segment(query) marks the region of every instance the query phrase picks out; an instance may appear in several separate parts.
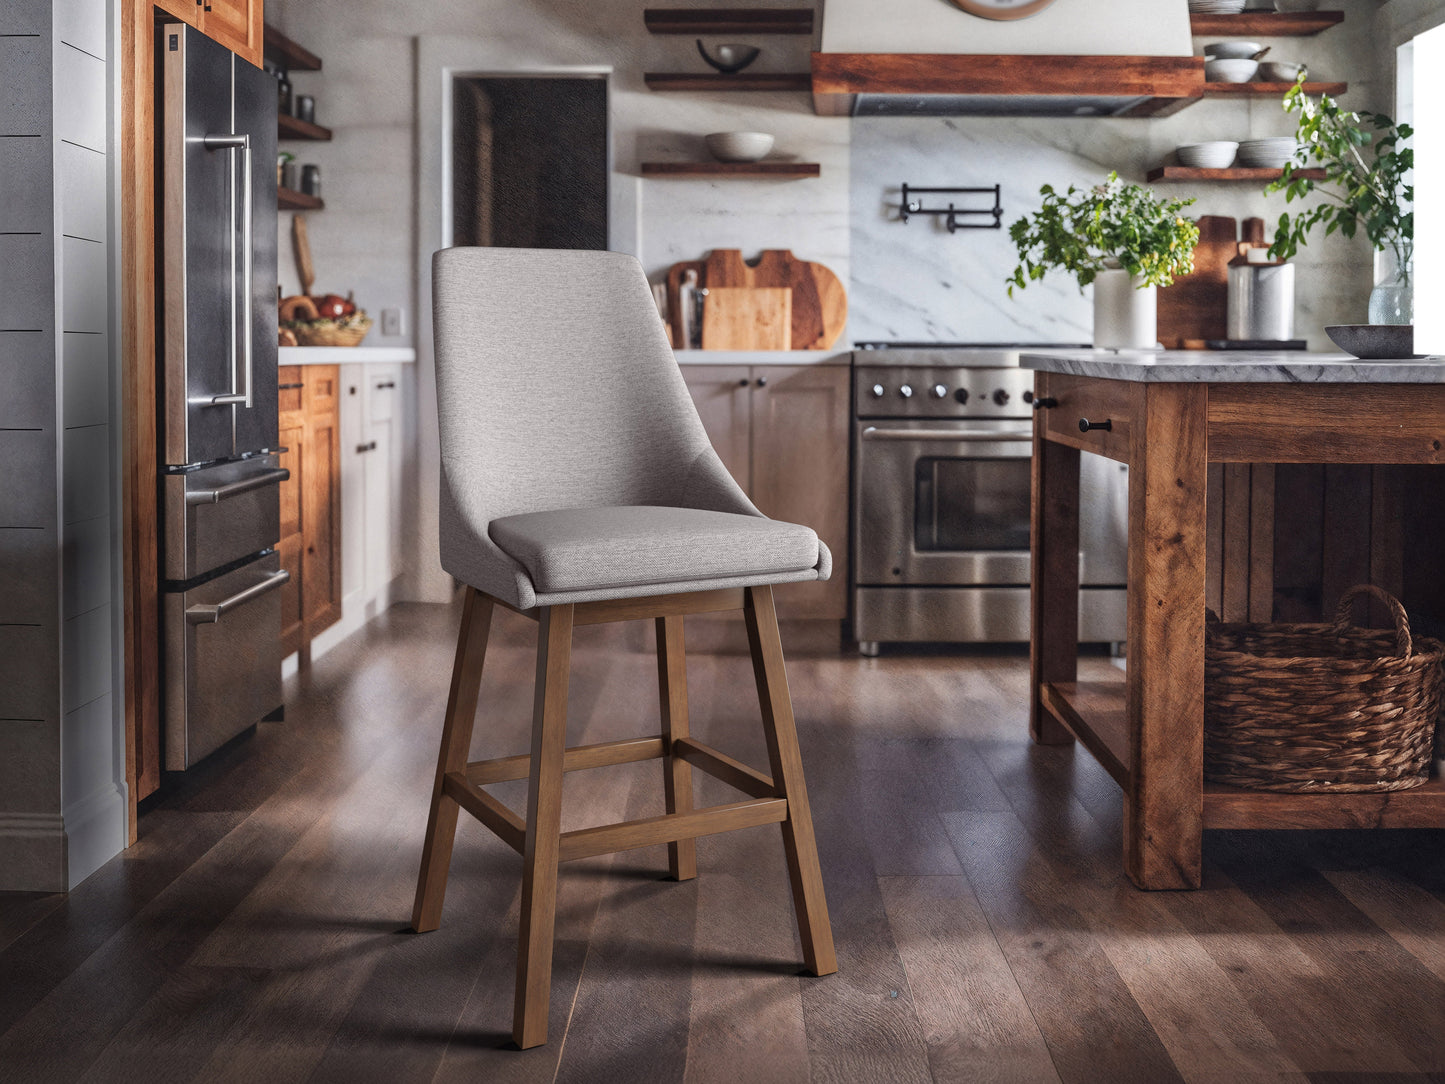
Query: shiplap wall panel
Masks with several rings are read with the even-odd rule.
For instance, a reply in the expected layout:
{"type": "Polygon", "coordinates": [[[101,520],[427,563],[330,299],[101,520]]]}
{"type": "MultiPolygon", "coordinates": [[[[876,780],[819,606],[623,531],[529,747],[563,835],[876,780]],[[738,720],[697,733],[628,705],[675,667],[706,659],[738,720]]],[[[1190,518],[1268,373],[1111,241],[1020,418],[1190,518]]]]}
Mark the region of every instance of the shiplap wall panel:
{"type": "Polygon", "coordinates": [[[44,32],[32,35],[0,37],[0,72],[5,72],[5,93],[0,95],[0,134],[30,136],[50,133],[51,126],[51,42],[47,27],[44,32]]]}
{"type": "Polygon", "coordinates": [[[107,45],[106,39],[107,7],[106,0],[68,0],[54,5],[54,35],[57,41],[83,51],[103,61],[106,55],[107,45]]]}
{"type": "Polygon", "coordinates": [[[62,331],[106,334],[108,327],[109,286],[108,281],[109,264],[106,245],[64,235],[61,239],[62,266],[62,331]]]}
{"type": "MultiPolygon", "coordinates": [[[[55,284],[53,278],[53,237],[42,234],[0,234],[0,330],[50,330],[54,327],[53,308],[55,284]]],[[[53,365],[53,343],[46,350],[53,365]]]]}
{"type": "Polygon", "coordinates": [[[56,43],[54,57],[54,131],[57,138],[103,153],[107,147],[106,130],[106,64],[103,60],[63,43],[56,43]]]}
{"type": "Polygon", "coordinates": [[[65,541],[62,556],[62,582],[63,586],[62,615],[67,620],[108,604],[111,596],[111,520],[109,515],[67,524],[64,535],[65,541]]]}
{"type": "Polygon", "coordinates": [[[47,229],[52,220],[51,142],[38,134],[0,135],[0,232],[37,232],[47,229]]]}
{"type": "Polygon", "coordinates": [[[54,338],[42,331],[0,331],[0,387],[5,391],[0,397],[0,429],[10,428],[27,429],[51,427],[55,421],[56,374],[51,357],[54,338]]]}
{"type": "Polygon", "coordinates": [[[67,331],[62,337],[64,362],[62,424],[67,428],[87,427],[107,423],[109,415],[109,335],[67,331]]]}
{"type": "Polygon", "coordinates": [[[5,690],[0,696],[0,718],[48,720],[53,727],[59,721],[58,700],[59,642],[54,625],[0,625],[0,689],[5,690]]]}
{"type": "Polygon", "coordinates": [[[56,146],[56,177],[60,201],[61,232],[66,236],[101,243],[106,242],[108,193],[106,177],[107,160],[105,155],[89,148],[62,142],[56,146]]]}
{"type": "MultiPolygon", "coordinates": [[[[24,624],[35,625],[55,621],[57,568],[57,548],[54,528],[0,528],[0,608],[0,624],[24,624]]],[[[0,716],[4,715],[4,694],[0,690],[0,716]]]]}
{"type": "Polygon", "coordinates": [[[7,755],[0,757],[0,815],[8,813],[28,813],[40,809],[58,809],[60,804],[61,772],[60,744],[56,739],[54,722],[38,719],[2,719],[0,723],[0,741],[7,755]]]}
{"type": "Polygon", "coordinates": [[[0,519],[0,527],[42,528],[54,525],[57,513],[56,500],[56,449],[54,433],[43,430],[0,430],[0,519]]]}

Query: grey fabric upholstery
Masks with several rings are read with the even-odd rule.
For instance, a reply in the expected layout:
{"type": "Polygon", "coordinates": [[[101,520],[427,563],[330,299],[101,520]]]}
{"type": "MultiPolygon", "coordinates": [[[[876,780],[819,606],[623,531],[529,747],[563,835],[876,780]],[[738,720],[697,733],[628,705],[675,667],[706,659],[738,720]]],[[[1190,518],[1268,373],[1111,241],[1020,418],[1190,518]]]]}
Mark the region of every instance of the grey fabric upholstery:
{"type": "Polygon", "coordinates": [[[440,537],[442,567],[459,579],[520,609],[571,602],[828,578],[832,556],[810,529],[763,518],[730,476],[709,443],[665,336],[642,268],[632,256],[603,252],[453,247],[436,253],[433,260],[436,373],[441,451],[440,537]],[[650,538],[642,522],[651,519],[655,532],[650,538]]]}

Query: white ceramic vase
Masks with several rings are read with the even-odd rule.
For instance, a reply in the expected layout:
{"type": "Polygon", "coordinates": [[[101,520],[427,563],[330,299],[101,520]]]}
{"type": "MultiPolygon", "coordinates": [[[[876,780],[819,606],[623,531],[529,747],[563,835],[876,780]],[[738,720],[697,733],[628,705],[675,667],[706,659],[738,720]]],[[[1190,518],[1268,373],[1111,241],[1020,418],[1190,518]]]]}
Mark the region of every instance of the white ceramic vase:
{"type": "Polygon", "coordinates": [[[1136,288],[1136,282],[1125,269],[1102,270],[1094,281],[1094,321],[1093,344],[1097,349],[1149,349],[1157,346],[1156,287],[1136,288]]]}

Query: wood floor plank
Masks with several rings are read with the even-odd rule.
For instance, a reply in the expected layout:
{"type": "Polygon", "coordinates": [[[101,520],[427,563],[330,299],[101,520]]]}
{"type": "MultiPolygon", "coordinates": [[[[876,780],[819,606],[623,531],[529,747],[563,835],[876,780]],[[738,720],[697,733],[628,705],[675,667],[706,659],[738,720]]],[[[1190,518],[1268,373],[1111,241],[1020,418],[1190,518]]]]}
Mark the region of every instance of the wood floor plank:
{"type": "Polygon", "coordinates": [[[957,853],[1005,956],[1047,1040],[1056,1071],[1062,1081],[1132,1080],[1175,1081],[1183,1079],[1130,991],[1107,956],[1086,919],[1071,905],[1072,890],[1058,879],[1037,850],[1024,826],[1012,813],[952,813],[943,815],[957,853]]]}
{"type": "MultiPolygon", "coordinates": [[[[510,1048],[520,859],[468,817],[461,824],[441,928],[420,937],[406,932],[457,621],[456,608],[402,603],[286,684],[287,720],[263,725],[152,800],[138,844],[60,901],[0,896],[0,1079],[6,1084],[195,1080],[496,1082],[569,1080],[808,1081],[1052,1080],[1365,1081],[1445,1079],[1445,832],[1206,833],[1204,891],[1140,894],[1121,875],[1119,789],[1082,749],[1037,749],[1027,741],[1028,659],[1014,648],[918,648],[867,661],[837,647],[837,636],[785,631],[789,674],[841,972],[821,979],[803,975],[779,832],[772,825],[702,840],[696,882],[668,882],[664,847],[570,864],[561,875],[548,1045],[524,1053],[510,1048]],[[938,849],[937,818],[954,859],[938,849]]],[[[650,625],[577,629],[569,711],[569,743],[612,741],[655,731],[658,707],[650,625]]],[[[691,727],[699,739],[755,766],[767,761],[740,620],[731,634],[697,635],[689,618],[691,727]]],[[[528,747],[536,625],[499,613],[471,755],[513,755],[528,747]]],[[[578,772],[566,779],[565,830],[662,812],[662,767],[657,762],[578,772]]],[[[523,782],[488,788],[514,809],[526,808],[523,782]]],[[[699,802],[727,801],[737,795],[703,777],[699,802]]],[[[1112,670],[1110,659],[1087,656],[1080,676],[1112,670]]]]}
{"type": "Polygon", "coordinates": [[[965,877],[942,877],[882,877],[880,883],[887,913],[906,973],[915,1009],[925,1033],[931,1070],[936,1083],[988,1080],[1000,1084],[1058,1081],[1047,1043],[965,877]]]}
{"type": "Polygon", "coordinates": [[[1407,879],[1395,875],[1389,870],[1376,868],[1368,871],[1324,871],[1325,878],[1346,898],[1438,978],[1445,982],[1445,903],[1407,879]]]}

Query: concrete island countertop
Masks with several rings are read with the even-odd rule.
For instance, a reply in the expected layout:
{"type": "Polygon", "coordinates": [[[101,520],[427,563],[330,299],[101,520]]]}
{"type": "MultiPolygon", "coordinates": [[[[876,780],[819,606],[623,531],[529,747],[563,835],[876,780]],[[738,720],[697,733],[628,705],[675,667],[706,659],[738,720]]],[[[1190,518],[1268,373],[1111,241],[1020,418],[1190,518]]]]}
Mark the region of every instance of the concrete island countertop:
{"type": "Polygon", "coordinates": [[[1090,377],[1147,382],[1262,383],[1445,383],[1445,355],[1416,359],[1362,360],[1343,353],[1319,353],[1300,351],[1184,351],[1162,350],[1126,351],[1084,349],[1071,351],[1026,352],[1021,355],[1020,366],[1040,371],[1090,377]]]}
{"type": "Polygon", "coordinates": [[[416,359],[415,348],[390,346],[372,347],[283,347],[279,348],[279,365],[397,363],[413,363],[416,359]]]}
{"type": "Polygon", "coordinates": [[[819,350],[734,351],[720,350],[673,350],[679,366],[702,365],[748,365],[752,366],[771,365],[793,366],[814,365],[849,365],[852,351],[835,348],[819,350]]]}

